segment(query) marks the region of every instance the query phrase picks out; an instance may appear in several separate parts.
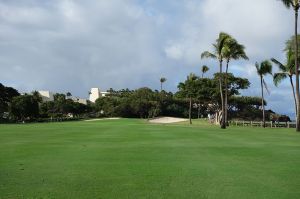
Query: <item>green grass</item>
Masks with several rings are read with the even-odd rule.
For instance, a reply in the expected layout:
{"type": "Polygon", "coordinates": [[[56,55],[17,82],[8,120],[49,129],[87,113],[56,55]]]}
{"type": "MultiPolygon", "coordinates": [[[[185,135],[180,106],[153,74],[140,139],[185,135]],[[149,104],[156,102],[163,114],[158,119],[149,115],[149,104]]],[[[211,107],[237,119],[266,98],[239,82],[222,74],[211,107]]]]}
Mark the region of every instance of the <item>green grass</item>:
{"type": "Polygon", "coordinates": [[[201,121],[191,127],[183,124],[171,125],[152,125],[140,120],[123,119],[111,121],[80,122],[14,125],[0,125],[0,198],[6,199],[31,198],[56,198],[69,199],[124,198],[132,199],[149,198],[171,198],[244,199],[283,199],[300,198],[300,135],[289,129],[232,128],[225,130],[209,125],[201,125],[201,121]]]}

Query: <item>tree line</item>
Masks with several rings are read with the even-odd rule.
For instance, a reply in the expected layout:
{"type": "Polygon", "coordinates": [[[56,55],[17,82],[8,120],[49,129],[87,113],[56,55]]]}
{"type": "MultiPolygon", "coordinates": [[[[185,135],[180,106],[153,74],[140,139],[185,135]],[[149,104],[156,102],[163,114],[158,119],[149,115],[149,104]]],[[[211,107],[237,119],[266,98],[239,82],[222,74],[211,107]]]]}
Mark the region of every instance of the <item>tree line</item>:
{"type": "MultiPolygon", "coordinates": [[[[40,95],[37,91],[21,95],[16,89],[0,84],[1,93],[0,98],[0,121],[5,122],[46,121],[53,120],[93,118],[106,117],[149,118],[160,116],[168,116],[189,118],[192,123],[192,118],[206,118],[210,115],[213,116],[222,109],[220,99],[217,97],[220,95],[219,84],[220,77],[224,79],[224,74],[216,73],[212,78],[205,78],[203,74],[209,70],[207,66],[205,70],[201,69],[202,74],[198,76],[192,73],[188,75],[185,81],[178,84],[178,91],[174,93],[163,90],[163,85],[166,81],[166,78],[161,78],[161,91],[155,90],[145,87],[134,90],[124,89],[116,91],[112,89],[108,90],[109,94],[107,96],[98,98],[95,103],[88,102],[87,104],[82,104],[71,98],[72,94],[69,92],[65,94],[55,93],[53,101],[43,101],[40,95]]],[[[228,119],[255,120],[261,120],[261,98],[257,97],[252,97],[240,96],[240,91],[250,87],[250,82],[246,78],[236,77],[228,72],[227,77],[228,111],[228,119]]],[[[270,119],[275,112],[268,111],[266,116],[270,119]]],[[[225,84],[221,89],[225,90],[225,84]]],[[[214,117],[214,120],[219,119],[214,117]]]]}

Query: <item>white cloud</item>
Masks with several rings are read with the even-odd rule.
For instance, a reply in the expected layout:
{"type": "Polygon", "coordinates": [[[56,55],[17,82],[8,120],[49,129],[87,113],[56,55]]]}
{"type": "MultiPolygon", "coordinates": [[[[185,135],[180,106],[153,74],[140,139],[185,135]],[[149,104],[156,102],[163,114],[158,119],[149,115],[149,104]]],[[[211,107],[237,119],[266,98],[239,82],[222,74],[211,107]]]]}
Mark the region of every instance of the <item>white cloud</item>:
{"type": "Polygon", "coordinates": [[[178,45],[174,44],[176,45],[171,45],[165,48],[165,52],[167,56],[168,57],[172,59],[178,60],[182,58],[183,56],[183,51],[181,46],[179,45],[178,45]]]}

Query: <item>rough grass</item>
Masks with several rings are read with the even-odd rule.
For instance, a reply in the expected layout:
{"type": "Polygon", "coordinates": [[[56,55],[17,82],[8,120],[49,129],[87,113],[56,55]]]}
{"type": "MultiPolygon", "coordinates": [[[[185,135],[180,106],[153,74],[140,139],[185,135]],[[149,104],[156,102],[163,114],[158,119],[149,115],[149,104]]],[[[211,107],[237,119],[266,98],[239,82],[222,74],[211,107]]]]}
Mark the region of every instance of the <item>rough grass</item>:
{"type": "Polygon", "coordinates": [[[197,121],[195,125],[191,127],[185,124],[167,125],[152,125],[140,120],[123,119],[111,121],[79,122],[39,124],[11,125],[0,125],[0,198],[6,199],[27,198],[94,198],[155,198],[182,198],[263,199],[275,198],[280,199],[300,198],[300,134],[288,129],[232,128],[225,130],[209,125],[201,125],[202,121],[197,121]]]}

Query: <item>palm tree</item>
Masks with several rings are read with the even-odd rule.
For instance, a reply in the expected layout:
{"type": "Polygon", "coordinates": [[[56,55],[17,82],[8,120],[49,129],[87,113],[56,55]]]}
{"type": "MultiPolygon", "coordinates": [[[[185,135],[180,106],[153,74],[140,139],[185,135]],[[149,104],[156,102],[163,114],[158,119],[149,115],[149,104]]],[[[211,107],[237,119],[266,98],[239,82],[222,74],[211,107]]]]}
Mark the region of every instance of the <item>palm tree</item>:
{"type": "Polygon", "coordinates": [[[209,67],[205,65],[203,65],[201,69],[202,74],[202,78],[204,78],[204,74],[209,71],[209,67]]]}
{"type": "Polygon", "coordinates": [[[293,80],[293,75],[295,75],[295,66],[293,54],[293,53],[290,47],[287,53],[287,60],[285,64],[283,64],[277,60],[273,58],[270,60],[278,66],[280,71],[279,72],[274,74],[274,82],[275,86],[279,86],[277,85],[282,81],[287,78],[289,78],[293,94],[295,109],[295,114],[297,119],[297,103],[294,85],[293,80]]]}
{"type": "Polygon", "coordinates": [[[259,64],[260,63],[256,63],[255,65],[257,70],[257,74],[258,74],[260,78],[261,88],[262,102],[263,120],[263,126],[265,129],[265,116],[264,99],[264,88],[268,91],[267,85],[264,79],[264,75],[265,76],[268,74],[272,74],[272,65],[270,61],[266,60],[259,64]]]}
{"type": "Polygon", "coordinates": [[[197,95],[197,90],[195,84],[198,78],[194,73],[189,74],[189,75],[184,83],[179,83],[178,88],[182,94],[185,98],[188,98],[189,104],[189,121],[191,125],[192,123],[192,105],[193,97],[194,99],[197,95]]]}
{"type": "Polygon", "coordinates": [[[299,83],[299,72],[298,53],[298,15],[300,4],[299,0],[281,0],[287,8],[291,8],[291,6],[294,10],[295,16],[295,54],[295,64],[296,86],[296,94],[297,110],[296,125],[296,129],[299,133],[300,129],[300,108],[297,108],[300,106],[300,102],[299,83]]]}
{"type": "Polygon", "coordinates": [[[191,73],[187,78],[187,83],[186,81],[187,85],[188,92],[189,102],[189,121],[191,125],[192,123],[192,98],[195,97],[195,86],[194,84],[197,79],[197,76],[195,74],[191,73]]]}
{"type": "MultiPolygon", "coordinates": [[[[202,76],[202,80],[204,78],[204,74],[210,70],[210,68],[208,66],[204,65],[201,67],[202,76]]],[[[201,104],[200,100],[199,99],[198,108],[198,119],[200,119],[201,104]]]]}
{"type": "Polygon", "coordinates": [[[237,60],[242,59],[247,60],[249,59],[246,54],[245,51],[245,47],[237,42],[235,39],[231,38],[232,39],[229,39],[224,49],[224,57],[226,60],[225,83],[224,81],[225,87],[225,122],[228,126],[228,74],[229,64],[231,60],[237,60]]]}
{"type": "Polygon", "coordinates": [[[163,77],[160,78],[161,88],[161,92],[163,89],[163,83],[167,81],[167,79],[163,77]]]}
{"type": "MultiPolygon", "coordinates": [[[[212,53],[208,51],[206,51],[201,54],[201,58],[208,58],[217,59],[219,62],[219,66],[220,74],[224,73],[223,72],[223,67],[224,51],[226,44],[226,42],[232,37],[226,33],[221,32],[219,35],[218,39],[217,39],[215,44],[213,44],[214,49],[214,53],[212,53]]],[[[225,104],[223,92],[223,80],[222,75],[220,75],[219,80],[219,85],[221,101],[222,111],[221,129],[226,129],[225,116],[225,104]]]]}

